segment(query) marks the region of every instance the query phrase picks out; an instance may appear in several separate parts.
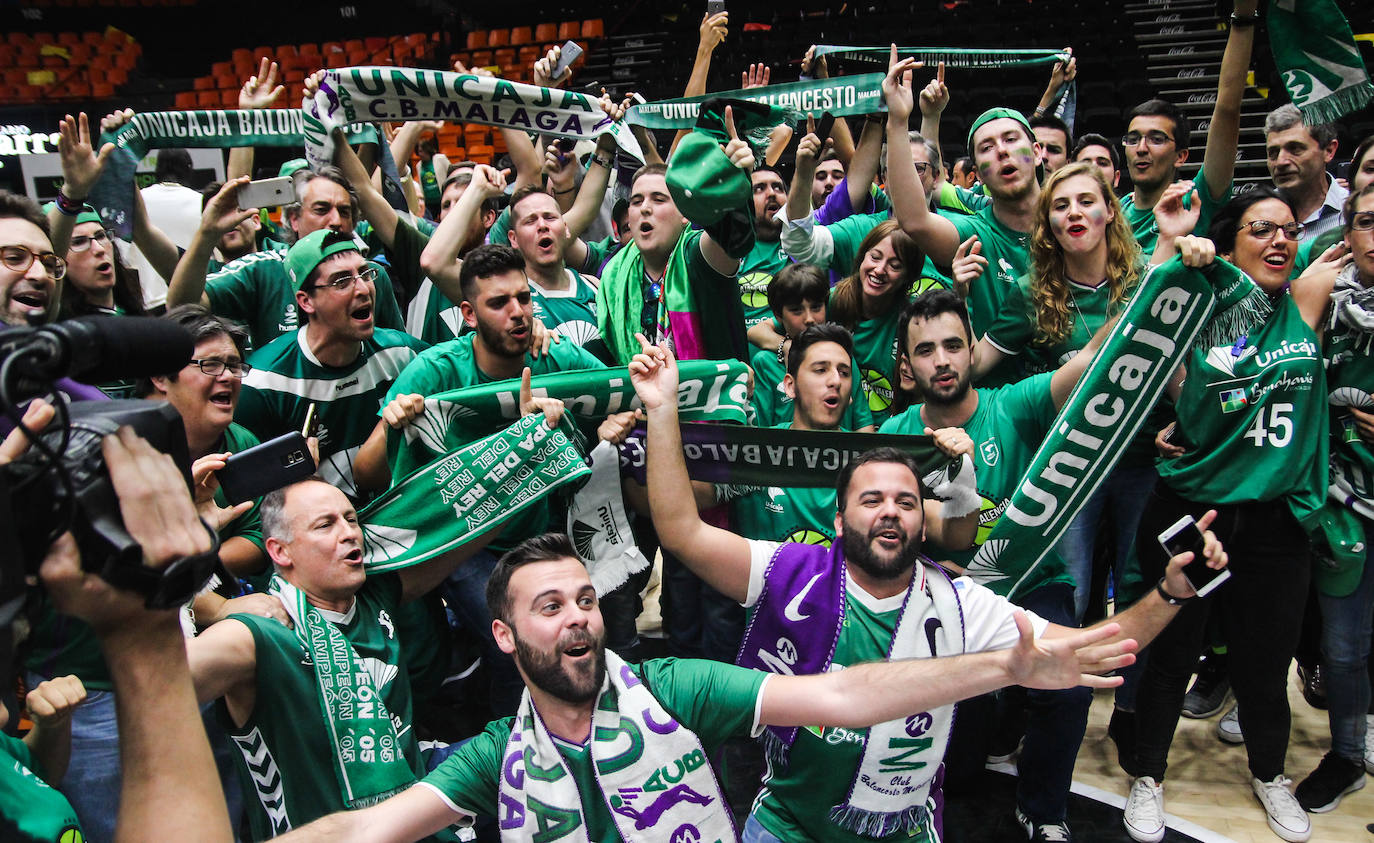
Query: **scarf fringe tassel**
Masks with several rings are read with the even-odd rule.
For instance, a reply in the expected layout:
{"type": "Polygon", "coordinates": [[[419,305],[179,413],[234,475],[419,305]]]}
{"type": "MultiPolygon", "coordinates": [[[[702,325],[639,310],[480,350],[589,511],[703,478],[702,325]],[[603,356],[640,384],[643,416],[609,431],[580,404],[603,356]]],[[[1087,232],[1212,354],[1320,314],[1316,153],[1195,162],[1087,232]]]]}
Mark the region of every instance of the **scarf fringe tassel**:
{"type": "Polygon", "coordinates": [[[1266,321],[1273,311],[1273,307],[1267,295],[1257,285],[1241,299],[1227,309],[1212,316],[1198,334],[1193,344],[1195,348],[1206,349],[1222,345],[1230,345],[1241,335],[1248,334],[1266,321]]]}
{"type": "Polygon", "coordinates": [[[925,827],[930,821],[930,811],[925,805],[915,806],[896,812],[883,813],[863,810],[852,806],[838,805],[831,809],[830,818],[833,823],[851,833],[866,837],[881,839],[900,831],[911,833],[925,827]]]}
{"type": "Polygon", "coordinates": [[[1374,87],[1367,82],[1338,90],[1314,102],[1300,106],[1306,124],[1327,123],[1333,122],[1346,115],[1361,109],[1374,100],[1374,87]]]}

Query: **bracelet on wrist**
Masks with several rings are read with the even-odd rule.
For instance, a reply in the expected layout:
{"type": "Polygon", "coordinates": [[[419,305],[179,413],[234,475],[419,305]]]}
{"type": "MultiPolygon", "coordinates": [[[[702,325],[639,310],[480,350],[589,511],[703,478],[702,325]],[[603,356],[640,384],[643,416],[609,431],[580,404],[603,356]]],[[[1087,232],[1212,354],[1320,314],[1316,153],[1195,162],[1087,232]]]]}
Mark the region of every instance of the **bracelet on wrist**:
{"type": "Polygon", "coordinates": [[[1230,15],[1230,22],[1233,27],[1253,27],[1259,22],[1260,16],[1257,11],[1249,15],[1241,15],[1234,12],[1230,15]]]}
{"type": "Polygon", "coordinates": [[[1165,578],[1161,578],[1156,585],[1155,589],[1160,596],[1170,605],[1175,606],[1181,606],[1193,599],[1193,597],[1178,597],[1169,593],[1164,586],[1165,582],[1165,578]]]}
{"type": "Polygon", "coordinates": [[[786,365],[786,360],[785,349],[787,341],[785,338],[779,343],[776,353],[779,362],[786,365]]]}
{"type": "Polygon", "coordinates": [[[55,205],[61,214],[73,217],[77,216],[82,212],[84,205],[83,201],[76,200],[67,196],[63,191],[59,190],[55,201],[55,205]]]}
{"type": "Polygon", "coordinates": [[[600,165],[610,171],[613,167],[613,159],[608,156],[604,157],[599,155],[593,155],[591,159],[591,163],[600,165]]]}

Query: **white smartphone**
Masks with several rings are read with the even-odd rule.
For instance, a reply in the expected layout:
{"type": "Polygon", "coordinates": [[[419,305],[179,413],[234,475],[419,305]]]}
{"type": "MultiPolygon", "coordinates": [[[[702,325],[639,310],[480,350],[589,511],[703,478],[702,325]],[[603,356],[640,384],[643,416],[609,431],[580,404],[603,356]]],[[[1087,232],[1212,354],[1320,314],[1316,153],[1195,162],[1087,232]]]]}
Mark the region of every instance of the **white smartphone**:
{"type": "Polygon", "coordinates": [[[1185,515],[1158,536],[1158,539],[1169,559],[1188,551],[1194,552],[1194,558],[1184,568],[1183,572],[1189,584],[1199,597],[1205,596],[1230,578],[1231,572],[1227,569],[1216,570],[1207,566],[1203,555],[1204,539],[1202,532],[1198,528],[1193,517],[1185,515]]]}
{"type": "Polygon", "coordinates": [[[253,208],[269,208],[292,204],[295,200],[291,177],[279,177],[248,182],[239,189],[237,195],[238,207],[242,210],[253,208]]]}

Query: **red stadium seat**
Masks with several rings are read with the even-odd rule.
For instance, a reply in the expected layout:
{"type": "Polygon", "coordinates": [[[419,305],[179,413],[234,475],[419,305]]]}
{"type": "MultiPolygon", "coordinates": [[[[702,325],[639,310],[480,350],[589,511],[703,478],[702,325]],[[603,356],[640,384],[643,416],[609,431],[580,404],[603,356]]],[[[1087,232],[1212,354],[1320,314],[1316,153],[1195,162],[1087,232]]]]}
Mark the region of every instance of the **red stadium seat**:
{"type": "Polygon", "coordinates": [[[510,31],[509,45],[518,47],[528,44],[532,41],[532,32],[531,27],[527,26],[512,27],[510,31]]]}
{"type": "Polygon", "coordinates": [[[487,42],[488,46],[495,47],[503,47],[509,45],[510,41],[510,35],[509,30],[502,29],[489,30],[487,42]]]}
{"type": "Polygon", "coordinates": [[[472,50],[488,47],[488,34],[486,30],[476,30],[468,33],[466,43],[467,49],[472,50]]]}
{"type": "Polygon", "coordinates": [[[582,24],[578,21],[566,21],[559,24],[556,38],[560,41],[575,40],[582,36],[582,24]]]}
{"type": "Polygon", "coordinates": [[[195,91],[184,91],[176,94],[175,101],[175,105],[178,110],[190,110],[195,108],[197,99],[195,91]]]}
{"type": "Polygon", "coordinates": [[[604,37],[604,23],[602,19],[590,19],[582,21],[581,36],[585,39],[591,39],[604,37]]]}

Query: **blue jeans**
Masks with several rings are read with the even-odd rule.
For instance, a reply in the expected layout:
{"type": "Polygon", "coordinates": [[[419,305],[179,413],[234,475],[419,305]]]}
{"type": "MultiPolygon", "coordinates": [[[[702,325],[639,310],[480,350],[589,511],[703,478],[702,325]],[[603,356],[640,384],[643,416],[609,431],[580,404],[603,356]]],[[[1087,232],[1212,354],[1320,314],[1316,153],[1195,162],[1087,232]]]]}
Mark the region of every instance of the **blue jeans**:
{"type": "Polygon", "coordinates": [[[1094,550],[1104,510],[1109,514],[1112,527],[1111,540],[1116,580],[1120,580],[1122,573],[1128,564],[1135,564],[1134,543],[1140,519],[1158,476],[1156,469],[1151,465],[1139,466],[1117,466],[1085,504],[1058,543],[1058,549],[1068,564],[1069,573],[1075,578],[1074,603],[1074,619],[1081,623],[1087,607],[1092,579],[1094,550]]]}
{"type": "Polygon", "coordinates": [[[767,831],[751,813],[746,822],[742,837],[742,843],[785,843],[781,839],[767,831]]]}
{"type": "MultiPolygon", "coordinates": [[[[88,690],[86,699],[74,710],[71,720],[71,755],[67,771],[58,787],[72,804],[87,840],[99,843],[114,840],[121,785],[121,780],[117,725],[114,694],[110,691],[88,690]]],[[[29,687],[34,687],[46,678],[30,673],[28,677],[29,687]]]]}
{"type": "Polygon", "coordinates": [[[1367,664],[1371,646],[1371,620],[1374,616],[1374,526],[1365,521],[1365,542],[1368,549],[1363,571],[1358,584],[1352,593],[1343,597],[1333,597],[1318,593],[1322,619],[1321,649],[1325,666],[1329,724],[1332,737],[1332,751],[1355,764],[1363,764],[1366,738],[1366,713],[1370,707],[1371,689],[1367,664]]]}
{"type": "MultiPolygon", "coordinates": [[[[1024,740],[1018,766],[1017,803],[1022,812],[1036,824],[1061,822],[1066,818],[1067,801],[1077,754],[1086,729],[1092,693],[1088,687],[1051,691],[1016,687],[1005,689],[1002,696],[1008,705],[1024,705],[1026,712],[1024,740]]],[[[1053,623],[1069,627],[1077,626],[1072,617],[1072,588],[1066,584],[1054,583],[1039,587],[1016,601],[1018,605],[1053,623]]]]}
{"type": "Polygon", "coordinates": [[[499,557],[491,551],[485,549],[479,551],[455,570],[440,586],[443,599],[460,624],[478,641],[490,683],[490,706],[496,717],[513,716],[518,708],[524,685],[511,656],[503,652],[497,647],[492,631],[492,619],[488,613],[485,593],[487,583],[499,557]]]}

